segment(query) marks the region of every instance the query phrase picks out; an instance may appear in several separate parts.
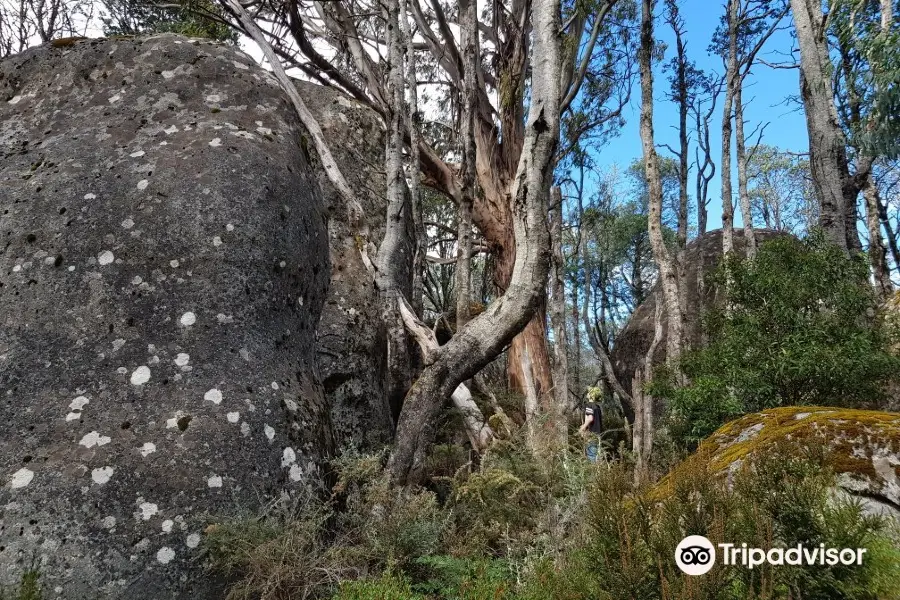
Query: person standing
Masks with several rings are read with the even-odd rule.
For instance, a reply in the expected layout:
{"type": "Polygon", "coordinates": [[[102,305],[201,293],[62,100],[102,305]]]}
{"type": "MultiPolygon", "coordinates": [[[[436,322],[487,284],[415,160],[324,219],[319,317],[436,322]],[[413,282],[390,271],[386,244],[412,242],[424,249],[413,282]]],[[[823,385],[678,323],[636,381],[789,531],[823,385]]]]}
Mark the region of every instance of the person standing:
{"type": "Polygon", "coordinates": [[[587,443],[585,447],[585,454],[590,462],[595,462],[598,460],[600,448],[600,436],[603,430],[603,425],[602,412],[600,404],[596,402],[592,402],[585,405],[584,422],[580,427],[579,432],[582,436],[587,438],[587,443]]]}

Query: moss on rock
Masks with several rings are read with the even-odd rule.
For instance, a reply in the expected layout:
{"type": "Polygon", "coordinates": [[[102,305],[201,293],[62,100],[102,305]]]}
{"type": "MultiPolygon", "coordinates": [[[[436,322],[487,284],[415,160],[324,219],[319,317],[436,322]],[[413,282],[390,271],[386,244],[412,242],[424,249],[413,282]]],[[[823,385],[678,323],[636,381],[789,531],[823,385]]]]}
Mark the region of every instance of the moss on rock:
{"type": "Polygon", "coordinates": [[[655,495],[667,496],[676,479],[701,469],[724,475],[732,473],[750,458],[761,452],[775,448],[795,447],[798,452],[824,450],[826,465],[837,475],[840,488],[900,509],[900,414],[887,412],[840,408],[791,406],[775,408],[748,415],[724,425],[701,444],[696,453],[683,462],[661,481],[655,489],[655,495]]]}

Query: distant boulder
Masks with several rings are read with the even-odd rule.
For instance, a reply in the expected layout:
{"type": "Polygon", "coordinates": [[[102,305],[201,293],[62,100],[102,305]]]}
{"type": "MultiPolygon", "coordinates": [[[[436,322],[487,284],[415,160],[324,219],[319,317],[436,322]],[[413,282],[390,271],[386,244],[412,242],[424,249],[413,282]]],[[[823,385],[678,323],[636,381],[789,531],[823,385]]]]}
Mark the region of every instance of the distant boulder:
{"type": "MultiPolygon", "coordinates": [[[[722,259],[722,230],[714,230],[696,238],[687,245],[684,255],[684,278],[685,290],[684,321],[685,341],[689,347],[700,347],[704,344],[701,319],[704,312],[713,307],[720,297],[719,290],[706,284],[707,277],[715,271],[722,259]]],[[[610,357],[614,371],[620,383],[630,393],[634,373],[644,362],[653,340],[656,303],[663,296],[657,284],[652,289],[646,299],[634,311],[625,327],[616,337],[610,357]]],[[[666,356],[667,317],[663,315],[663,340],[657,347],[652,360],[655,365],[664,364],[666,356]]],[[[767,229],[754,230],[759,243],[790,234],[767,229]]],[[[742,257],[745,253],[743,230],[736,229],[734,233],[735,252],[742,257]]],[[[655,414],[663,414],[658,409],[655,414]]]]}
{"type": "Polygon", "coordinates": [[[222,599],[222,582],[203,573],[200,546],[208,516],[252,508],[291,489],[322,485],[323,464],[333,449],[330,413],[315,373],[315,334],[329,279],[329,250],[322,197],[304,131],[274,79],[244,54],[224,45],[168,35],[48,44],[0,61],[0,386],[0,586],[11,584],[32,563],[40,570],[45,599],[222,599]]]}

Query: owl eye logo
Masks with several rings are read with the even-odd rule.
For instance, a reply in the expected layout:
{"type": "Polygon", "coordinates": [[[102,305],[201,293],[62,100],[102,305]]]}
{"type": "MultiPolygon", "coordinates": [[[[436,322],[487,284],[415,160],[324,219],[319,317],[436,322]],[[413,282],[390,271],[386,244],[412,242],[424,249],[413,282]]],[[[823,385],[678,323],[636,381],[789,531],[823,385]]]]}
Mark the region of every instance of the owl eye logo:
{"type": "Polygon", "coordinates": [[[710,561],[712,557],[709,549],[701,546],[689,546],[681,550],[681,562],[687,565],[705,565],[710,561]]]}
{"type": "Polygon", "coordinates": [[[678,567],[685,573],[689,575],[702,575],[710,571],[714,565],[715,561],[715,552],[713,544],[706,538],[702,536],[693,535],[685,538],[679,543],[675,551],[675,560],[678,567]]]}

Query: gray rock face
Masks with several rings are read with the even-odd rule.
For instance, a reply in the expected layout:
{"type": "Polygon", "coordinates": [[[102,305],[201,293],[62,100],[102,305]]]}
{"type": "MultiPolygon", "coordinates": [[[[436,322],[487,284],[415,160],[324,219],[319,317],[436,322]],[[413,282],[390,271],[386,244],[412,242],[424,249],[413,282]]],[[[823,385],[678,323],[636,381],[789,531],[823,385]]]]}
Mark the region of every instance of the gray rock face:
{"type": "Polygon", "coordinates": [[[10,584],[32,563],[40,569],[46,598],[151,600],[167,598],[222,598],[221,584],[203,574],[199,545],[208,516],[250,507],[287,489],[321,483],[321,460],[333,449],[329,412],[315,375],[314,337],[330,274],[323,203],[300,124],[273,80],[247,57],[224,46],[169,36],[139,39],[83,41],[67,47],[44,46],[0,62],[0,385],[0,583],[10,584]]]}
{"type": "MultiPolygon", "coordinates": [[[[346,208],[324,172],[319,170],[319,180],[326,203],[329,220],[329,239],[332,266],[330,286],[317,333],[317,361],[327,400],[330,406],[336,443],[340,446],[374,447],[388,442],[392,437],[393,421],[385,387],[386,332],[382,324],[377,292],[363,263],[348,225],[346,208]]],[[[333,90],[308,83],[296,82],[299,92],[322,128],[336,161],[365,209],[371,237],[376,244],[383,236],[386,209],[384,165],[384,133],[377,114],[333,90]]]]}

